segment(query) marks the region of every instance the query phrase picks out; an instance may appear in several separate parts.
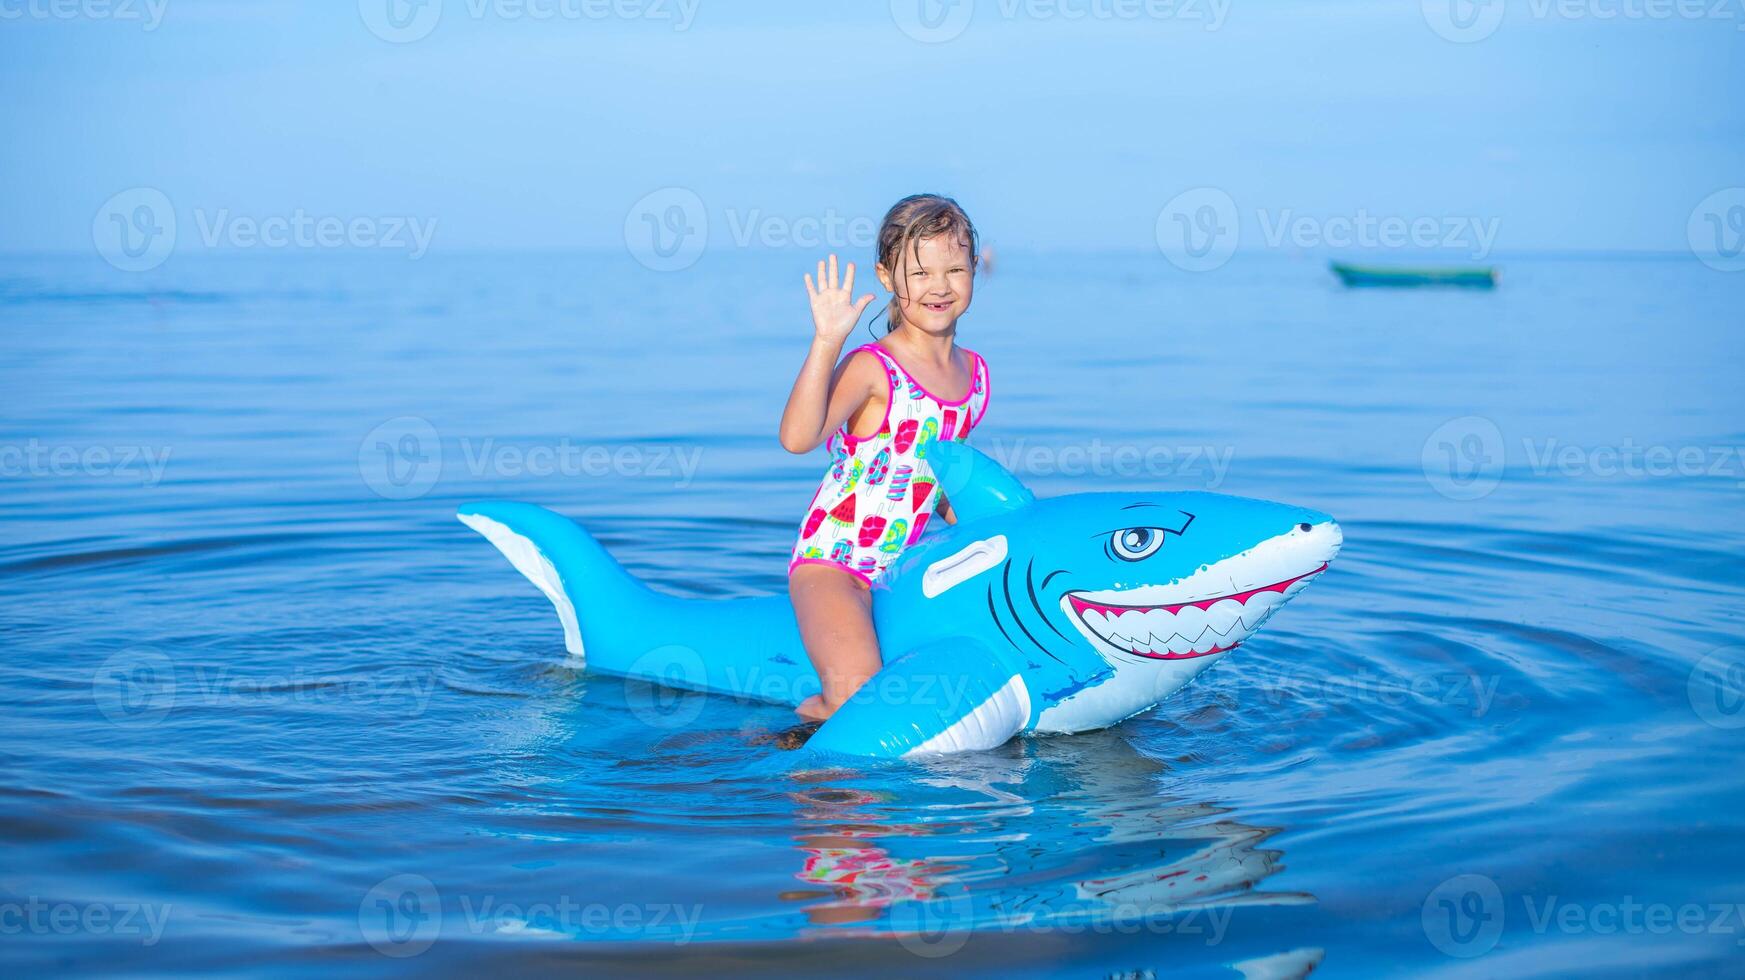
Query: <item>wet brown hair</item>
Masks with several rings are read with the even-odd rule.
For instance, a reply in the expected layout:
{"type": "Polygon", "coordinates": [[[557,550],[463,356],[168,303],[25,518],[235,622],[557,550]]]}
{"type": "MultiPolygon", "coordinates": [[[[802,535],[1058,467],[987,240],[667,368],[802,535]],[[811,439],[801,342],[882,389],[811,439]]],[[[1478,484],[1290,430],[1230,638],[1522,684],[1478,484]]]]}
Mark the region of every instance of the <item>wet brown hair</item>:
{"type": "MultiPolygon", "coordinates": [[[[899,260],[905,250],[912,249],[918,262],[920,241],[949,233],[968,245],[973,271],[979,260],[979,240],[973,224],[961,207],[951,198],[936,194],[917,194],[904,198],[891,207],[884,217],[878,235],[877,264],[892,275],[893,285],[903,288],[897,276],[899,260]]],[[[887,333],[894,330],[901,320],[901,295],[894,295],[886,310],[887,333]]]]}

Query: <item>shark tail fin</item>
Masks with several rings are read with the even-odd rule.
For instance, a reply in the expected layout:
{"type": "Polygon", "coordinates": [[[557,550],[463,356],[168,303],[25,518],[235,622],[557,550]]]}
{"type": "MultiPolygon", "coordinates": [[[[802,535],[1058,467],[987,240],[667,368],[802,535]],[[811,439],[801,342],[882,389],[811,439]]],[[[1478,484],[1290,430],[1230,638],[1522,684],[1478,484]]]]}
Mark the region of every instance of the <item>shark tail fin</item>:
{"type": "Polygon", "coordinates": [[[604,547],[578,524],[548,509],[525,503],[492,501],[466,504],[458,508],[457,519],[486,538],[553,603],[562,624],[566,650],[575,657],[584,658],[583,630],[576,611],[580,599],[603,610],[623,610],[625,601],[649,591],[608,554],[604,547]]]}

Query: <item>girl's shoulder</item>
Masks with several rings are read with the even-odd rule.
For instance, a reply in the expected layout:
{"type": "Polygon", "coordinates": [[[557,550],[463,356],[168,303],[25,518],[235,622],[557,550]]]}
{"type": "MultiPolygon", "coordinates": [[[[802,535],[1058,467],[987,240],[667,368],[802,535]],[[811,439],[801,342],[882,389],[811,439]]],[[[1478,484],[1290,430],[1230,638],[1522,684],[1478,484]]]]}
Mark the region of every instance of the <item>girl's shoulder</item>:
{"type": "Polygon", "coordinates": [[[891,354],[875,343],[869,342],[851,350],[842,358],[841,365],[845,371],[863,371],[872,374],[888,373],[893,367],[900,368],[891,354]]]}
{"type": "Polygon", "coordinates": [[[868,343],[851,350],[843,358],[839,366],[839,380],[856,386],[864,386],[870,391],[884,392],[898,384],[901,376],[901,368],[890,355],[876,344],[868,343]]]}
{"type": "Polygon", "coordinates": [[[978,352],[969,348],[960,346],[961,350],[966,354],[969,360],[969,369],[973,378],[975,374],[979,373],[985,376],[990,372],[985,358],[978,352]]]}

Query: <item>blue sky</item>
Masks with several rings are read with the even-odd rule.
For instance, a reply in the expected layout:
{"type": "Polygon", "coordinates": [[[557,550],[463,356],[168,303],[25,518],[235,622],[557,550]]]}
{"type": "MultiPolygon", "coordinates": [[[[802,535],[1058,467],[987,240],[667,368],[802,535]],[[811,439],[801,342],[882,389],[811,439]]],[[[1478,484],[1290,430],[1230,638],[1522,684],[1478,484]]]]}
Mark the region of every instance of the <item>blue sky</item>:
{"type": "Polygon", "coordinates": [[[442,248],[619,247],[632,205],[659,188],[686,188],[704,203],[712,237],[877,215],[897,196],[924,188],[956,194],[999,246],[1155,249],[1159,210],[1185,189],[1215,187],[1237,204],[1247,246],[1265,243],[1265,228],[1299,216],[1465,219],[1493,223],[1497,249],[1683,249],[1692,208],[1707,195],[1745,180],[1745,0],[1696,5],[1706,16],[1644,16],[1646,0],[1508,0],[1506,6],[1445,8],[1443,0],[1309,3],[1177,0],[1173,8],[1136,0],[896,0],[846,4],[704,0],[615,0],[633,16],[591,16],[613,6],[602,0],[425,0],[439,15],[423,38],[395,44],[370,32],[389,0],[0,0],[0,127],[0,251],[90,250],[93,216],[110,196],[135,186],[160,189],[174,204],[188,243],[196,215],[403,217],[440,223],[442,248]],[[929,44],[904,32],[931,13],[952,37],[929,44]],[[1481,39],[1450,40],[1448,11],[1475,16],[1481,39]]]}

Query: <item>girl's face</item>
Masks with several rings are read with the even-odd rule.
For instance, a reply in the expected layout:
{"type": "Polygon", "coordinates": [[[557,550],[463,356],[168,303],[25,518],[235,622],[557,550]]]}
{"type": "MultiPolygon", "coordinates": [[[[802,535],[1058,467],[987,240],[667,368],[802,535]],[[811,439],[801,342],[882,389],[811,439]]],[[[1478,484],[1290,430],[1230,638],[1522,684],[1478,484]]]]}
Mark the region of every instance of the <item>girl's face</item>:
{"type": "Polygon", "coordinates": [[[929,334],[948,333],[969,305],[972,297],[974,262],[968,243],[950,234],[918,240],[918,246],[904,249],[894,270],[878,267],[877,273],[883,286],[899,298],[903,319],[913,326],[929,334]]]}

